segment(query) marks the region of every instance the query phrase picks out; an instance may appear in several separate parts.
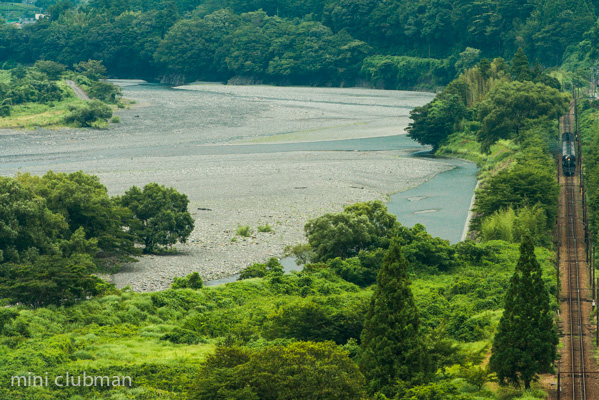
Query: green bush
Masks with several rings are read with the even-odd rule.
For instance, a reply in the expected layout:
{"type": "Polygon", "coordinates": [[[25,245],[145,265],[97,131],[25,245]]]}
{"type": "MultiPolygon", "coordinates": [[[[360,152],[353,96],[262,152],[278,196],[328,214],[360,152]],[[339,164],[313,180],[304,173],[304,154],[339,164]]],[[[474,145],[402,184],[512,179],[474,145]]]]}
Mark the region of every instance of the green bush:
{"type": "Polygon", "coordinates": [[[219,398],[240,399],[249,400],[279,398],[356,400],[365,398],[364,387],[364,379],[357,366],[348,356],[346,352],[330,342],[320,343],[298,342],[283,346],[269,346],[253,351],[238,347],[219,347],[214,355],[209,356],[202,366],[199,374],[189,392],[189,398],[198,400],[219,398]]]}
{"type": "Polygon", "coordinates": [[[97,81],[92,81],[88,90],[88,93],[90,97],[100,100],[106,103],[113,104],[118,104],[120,97],[121,99],[122,93],[121,88],[109,82],[97,81]]]}
{"type": "Polygon", "coordinates": [[[194,345],[204,341],[201,335],[193,331],[186,329],[175,327],[172,331],[160,337],[160,340],[169,341],[173,343],[180,344],[185,344],[194,345]]]}
{"type": "Polygon", "coordinates": [[[272,227],[268,224],[267,224],[263,226],[258,226],[258,232],[273,232],[273,231],[272,227]]]}
{"type": "Polygon", "coordinates": [[[338,299],[339,303],[332,299],[329,306],[308,300],[284,306],[274,314],[270,315],[264,323],[263,333],[265,338],[269,339],[282,338],[287,338],[305,341],[333,341],[339,344],[344,344],[352,338],[359,339],[363,326],[363,321],[367,311],[365,302],[356,302],[343,303],[338,299]]]}
{"type": "Polygon", "coordinates": [[[246,237],[250,237],[252,233],[251,229],[249,225],[243,226],[238,225],[237,229],[236,230],[236,234],[239,236],[246,237]]]}
{"type": "Polygon", "coordinates": [[[172,289],[193,289],[195,290],[203,288],[203,281],[198,272],[194,272],[184,277],[175,277],[171,286],[172,289]]]}
{"type": "Polygon", "coordinates": [[[92,127],[94,123],[105,122],[112,116],[112,111],[109,106],[98,100],[91,100],[83,105],[77,106],[69,106],[69,113],[65,115],[63,119],[65,123],[83,127],[92,127]]]}
{"type": "Polygon", "coordinates": [[[361,250],[370,250],[380,247],[386,247],[399,224],[395,216],[389,213],[386,206],[381,201],[371,201],[373,202],[358,203],[345,207],[342,213],[330,213],[308,221],[304,229],[313,253],[312,261],[324,261],[336,257],[347,258],[357,256],[361,250]]]}
{"type": "Polygon", "coordinates": [[[554,171],[536,163],[531,165],[523,164],[518,164],[509,170],[502,170],[488,180],[487,184],[478,190],[473,210],[476,214],[471,223],[471,228],[477,230],[481,228],[482,220],[496,212],[509,207],[516,209],[528,206],[538,207],[545,212],[546,220],[545,231],[552,228],[557,215],[559,188],[554,171]]]}
{"type": "Polygon", "coordinates": [[[0,117],[6,117],[10,116],[11,112],[10,107],[9,105],[0,105],[0,117]]]}
{"type": "Polygon", "coordinates": [[[278,259],[273,257],[274,258],[270,258],[266,264],[255,263],[241,271],[240,275],[238,280],[241,280],[259,277],[263,277],[269,274],[270,272],[281,273],[283,272],[283,267],[280,263],[278,259]]]}
{"type": "Polygon", "coordinates": [[[532,207],[525,206],[515,211],[510,207],[505,210],[497,211],[491,215],[482,220],[480,235],[483,241],[502,240],[512,243],[520,243],[523,236],[528,234],[533,236],[537,245],[548,245],[550,240],[546,231],[547,222],[544,209],[539,205],[532,207]]]}
{"type": "Polygon", "coordinates": [[[374,284],[376,281],[376,277],[381,266],[384,254],[384,250],[378,248],[375,252],[369,252],[361,251],[358,256],[344,260],[338,257],[327,261],[326,265],[338,275],[345,280],[359,286],[364,287],[374,284]]]}
{"type": "Polygon", "coordinates": [[[196,306],[200,305],[200,300],[198,297],[198,292],[189,289],[183,290],[174,290],[170,289],[164,291],[151,293],[150,296],[153,305],[158,308],[165,307],[172,310],[180,310],[185,311],[193,308],[196,306]]]}
{"type": "Polygon", "coordinates": [[[19,303],[34,307],[39,307],[52,304],[57,305],[68,305],[82,300],[88,297],[100,294],[102,280],[89,274],[94,265],[89,255],[76,254],[64,259],[60,256],[41,256],[32,264],[12,264],[6,263],[0,265],[0,297],[8,299],[11,304],[19,303]]]}
{"type": "Polygon", "coordinates": [[[60,79],[62,75],[66,68],[63,64],[58,63],[51,61],[43,60],[39,60],[34,64],[34,68],[48,76],[48,79],[55,81],[60,79]]]}

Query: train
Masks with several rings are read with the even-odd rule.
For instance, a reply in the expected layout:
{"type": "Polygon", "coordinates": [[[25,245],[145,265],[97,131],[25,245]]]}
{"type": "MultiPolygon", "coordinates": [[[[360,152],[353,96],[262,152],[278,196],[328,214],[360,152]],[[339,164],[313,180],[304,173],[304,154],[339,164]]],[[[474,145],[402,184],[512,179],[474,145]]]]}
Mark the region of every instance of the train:
{"type": "Polygon", "coordinates": [[[572,176],[575,174],[576,166],[576,138],[574,134],[569,132],[562,133],[562,168],[564,176],[572,176]]]}

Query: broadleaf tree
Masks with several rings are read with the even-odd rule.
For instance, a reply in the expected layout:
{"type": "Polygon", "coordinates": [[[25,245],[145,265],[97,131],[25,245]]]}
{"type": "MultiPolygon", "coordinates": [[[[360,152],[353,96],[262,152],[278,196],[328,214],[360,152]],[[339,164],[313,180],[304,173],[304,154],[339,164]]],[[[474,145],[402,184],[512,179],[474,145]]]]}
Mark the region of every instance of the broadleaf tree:
{"type": "Polygon", "coordinates": [[[167,188],[156,183],[148,183],[142,190],[136,186],[131,187],[124,195],[115,198],[115,202],[119,205],[130,209],[134,216],[129,222],[129,231],[135,236],[137,241],[145,246],[144,252],[149,253],[154,252],[165,246],[169,247],[179,242],[185,242],[193,230],[194,226],[194,221],[187,209],[189,201],[186,195],[180,193],[173,188],[167,188]]]}

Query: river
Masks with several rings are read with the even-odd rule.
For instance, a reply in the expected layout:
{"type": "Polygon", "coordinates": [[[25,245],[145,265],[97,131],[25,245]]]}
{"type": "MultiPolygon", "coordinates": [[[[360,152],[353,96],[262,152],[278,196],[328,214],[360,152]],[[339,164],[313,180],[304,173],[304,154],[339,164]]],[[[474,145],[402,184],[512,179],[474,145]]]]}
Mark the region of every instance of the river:
{"type": "Polygon", "coordinates": [[[122,193],[131,186],[154,182],[172,186],[189,196],[191,212],[196,221],[196,229],[177,257],[146,257],[113,277],[118,287],[129,284],[136,290],[157,290],[167,286],[173,277],[199,270],[205,280],[233,274],[249,263],[280,255],[285,244],[293,244],[302,240],[302,227],[306,220],[341,208],[353,202],[386,198],[385,193],[393,193],[387,206],[404,225],[423,223],[431,234],[455,242],[460,240],[476,180],[474,164],[461,161],[421,157],[424,148],[402,134],[409,121],[410,108],[428,103],[434,96],[429,93],[372,90],[368,89],[294,88],[250,86],[199,85],[177,88],[120,81],[125,96],[138,102],[130,109],[116,111],[123,122],[111,125],[110,130],[71,129],[20,131],[0,130],[0,175],[13,175],[18,172],[44,173],[49,170],[68,172],[82,170],[99,176],[111,195],[122,193]],[[275,228],[272,234],[255,233],[252,238],[235,240],[235,228],[239,225],[257,226],[267,223],[275,228]]]}

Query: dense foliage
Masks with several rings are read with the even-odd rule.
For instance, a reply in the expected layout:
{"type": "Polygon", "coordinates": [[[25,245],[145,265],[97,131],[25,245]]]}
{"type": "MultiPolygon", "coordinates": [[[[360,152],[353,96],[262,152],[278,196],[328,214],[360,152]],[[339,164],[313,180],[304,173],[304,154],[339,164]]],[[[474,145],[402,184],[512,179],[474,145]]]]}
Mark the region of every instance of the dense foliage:
{"type": "MultiPolygon", "coordinates": [[[[50,304],[69,304],[100,293],[110,288],[100,280],[89,275],[99,268],[108,268],[141,253],[135,243],[150,245],[154,251],[161,245],[171,246],[177,242],[185,240],[194,225],[187,208],[187,198],[173,189],[153,184],[146,186],[153,195],[140,193],[139,202],[129,201],[124,206],[122,198],[110,198],[104,185],[100,183],[97,177],[78,172],[68,174],[50,172],[42,177],[25,174],[12,178],[0,178],[0,269],[0,296],[12,304],[21,303],[37,307],[50,304]],[[150,215],[148,221],[158,220],[140,227],[139,215],[150,215]],[[141,214],[143,208],[147,214],[141,214]]],[[[181,287],[200,288],[202,283],[198,276],[191,276],[176,282],[181,287]]],[[[129,191],[135,192],[135,187],[129,191]]]]}
{"type": "Polygon", "coordinates": [[[425,106],[414,108],[411,112],[412,121],[407,130],[410,137],[425,145],[432,145],[435,152],[454,133],[466,128],[476,133],[483,152],[489,152],[491,146],[501,139],[514,139],[517,143],[526,140],[525,131],[532,126],[539,124],[541,120],[555,120],[568,111],[568,99],[556,89],[560,86],[558,81],[548,75],[537,65],[532,68],[520,48],[509,66],[501,57],[490,62],[484,58],[474,67],[465,71],[425,106]]]}
{"type": "Polygon", "coordinates": [[[84,2],[37,0],[49,17],[21,29],[8,25],[0,26],[0,62],[12,64],[49,60],[69,66],[90,59],[103,60],[110,76],[155,78],[166,75],[171,82],[196,79],[226,80],[239,75],[246,81],[268,81],[277,83],[347,85],[365,79],[376,86],[385,88],[432,87],[447,84],[454,76],[471,67],[483,57],[510,57],[520,46],[530,58],[548,66],[560,65],[566,56],[569,65],[588,67],[596,50],[596,24],[598,4],[595,0],[555,1],[488,0],[483,2],[422,0],[412,2],[361,0],[305,0],[299,1],[271,0],[165,0],[141,1],[97,0],[84,2]]]}
{"type": "Polygon", "coordinates": [[[312,261],[322,261],[336,257],[348,258],[356,255],[362,250],[388,246],[389,240],[397,223],[395,216],[388,213],[385,205],[379,201],[358,204],[345,207],[344,212],[335,214],[326,214],[307,223],[305,227],[306,235],[314,253],[312,261]]]}
{"type": "Polygon", "coordinates": [[[178,242],[185,242],[193,230],[194,224],[192,217],[187,210],[189,201],[186,195],[178,192],[173,188],[169,188],[155,183],[148,183],[143,189],[133,186],[122,195],[114,199],[115,203],[130,210],[133,217],[128,221],[129,233],[135,236],[138,242],[144,244],[144,252],[155,252],[166,246],[170,247],[178,242]]]}
{"type": "Polygon", "coordinates": [[[354,362],[348,357],[348,353],[331,343],[296,342],[288,345],[272,345],[252,351],[237,347],[221,347],[203,363],[197,382],[193,384],[190,393],[190,399],[206,400],[218,398],[237,399],[255,399],[274,400],[283,398],[293,400],[317,400],[336,399],[357,400],[364,399],[363,378],[354,362]]]}
{"type": "Polygon", "coordinates": [[[584,176],[586,187],[587,202],[589,210],[589,229],[595,245],[598,243],[599,233],[599,126],[597,122],[597,118],[599,107],[599,103],[595,100],[591,102],[587,101],[582,102],[579,108],[581,136],[581,141],[583,157],[584,176]]]}

